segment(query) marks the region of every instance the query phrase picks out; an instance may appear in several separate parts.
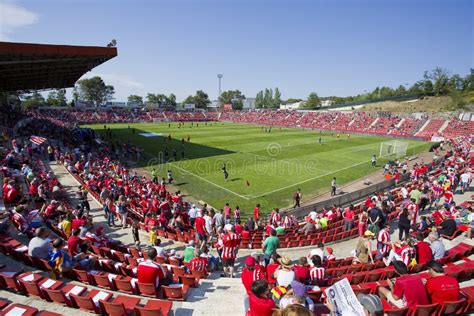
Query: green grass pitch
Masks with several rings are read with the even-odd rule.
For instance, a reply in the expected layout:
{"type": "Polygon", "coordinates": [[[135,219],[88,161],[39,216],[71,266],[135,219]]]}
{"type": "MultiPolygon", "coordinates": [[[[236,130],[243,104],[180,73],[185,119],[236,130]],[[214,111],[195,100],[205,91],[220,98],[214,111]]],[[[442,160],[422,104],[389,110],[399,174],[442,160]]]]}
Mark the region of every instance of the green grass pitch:
{"type": "MultiPolygon", "coordinates": [[[[128,141],[144,149],[145,157],[138,165],[150,171],[154,167],[161,176],[166,176],[167,169],[172,170],[176,185],[181,191],[220,209],[227,202],[234,208],[238,204],[243,212],[250,212],[256,204],[260,203],[264,212],[268,212],[274,207],[288,207],[292,202],[292,193],[301,188],[303,201],[329,190],[331,179],[335,176],[339,186],[363,177],[381,168],[385,160],[379,159],[377,169],[371,166],[370,159],[373,154],[378,155],[381,142],[391,140],[393,138],[341,134],[339,138],[336,133],[290,128],[273,127],[271,133],[265,132],[265,127],[253,125],[235,124],[218,122],[186,124],[178,129],[178,123],[161,123],[131,124],[135,134],[128,128],[129,124],[106,124],[113,132],[113,140],[128,141]],[[230,177],[225,181],[221,168],[225,162],[230,177]],[[159,133],[164,136],[152,137],[144,137],[138,133],[159,133]],[[163,153],[165,146],[169,149],[169,160],[165,161],[163,153]],[[173,161],[172,148],[177,151],[177,159],[173,161]],[[180,155],[184,147],[184,160],[180,155]],[[317,144],[320,136],[323,144],[317,144]],[[173,140],[167,140],[169,134],[173,140]],[[182,138],[186,139],[183,146],[182,138]],[[190,142],[186,141],[189,135],[190,142]]],[[[411,155],[428,149],[430,143],[408,140],[402,140],[408,143],[407,155],[411,155]]],[[[86,126],[94,129],[105,138],[103,124],[86,126]]]]}

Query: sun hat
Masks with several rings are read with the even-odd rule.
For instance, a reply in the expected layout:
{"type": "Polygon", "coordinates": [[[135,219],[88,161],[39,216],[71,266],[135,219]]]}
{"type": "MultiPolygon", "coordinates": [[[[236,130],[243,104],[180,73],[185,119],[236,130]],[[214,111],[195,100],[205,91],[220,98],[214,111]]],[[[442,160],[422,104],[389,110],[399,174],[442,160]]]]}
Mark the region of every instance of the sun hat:
{"type": "Polygon", "coordinates": [[[278,259],[278,263],[279,262],[281,266],[289,268],[291,268],[293,265],[291,261],[288,257],[284,256],[282,256],[282,257],[278,259]]]}
{"type": "Polygon", "coordinates": [[[375,234],[369,230],[366,230],[364,233],[364,237],[371,237],[375,236],[375,234]]]}

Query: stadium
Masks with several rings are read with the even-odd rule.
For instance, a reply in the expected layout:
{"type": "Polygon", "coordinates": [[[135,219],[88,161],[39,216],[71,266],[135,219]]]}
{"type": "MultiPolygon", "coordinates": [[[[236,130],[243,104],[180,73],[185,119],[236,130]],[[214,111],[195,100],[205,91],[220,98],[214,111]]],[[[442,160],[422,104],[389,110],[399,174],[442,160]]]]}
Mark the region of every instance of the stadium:
{"type": "MultiPolygon", "coordinates": [[[[0,41],[0,160],[2,187],[0,202],[0,315],[212,315],[283,315],[468,315],[474,312],[474,201],[472,193],[474,128],[474,69],[464,76],[453,74],[440,67],[425,73],[422,80],[393,89],[386,86],[352,96],[348,93],[322,97],[312,92],[307,97],[282,99],[279,88],[259,90],[255,98],[245,97],[238,86],[222,91],[223,74],[217,75],[219,89],[214,102],[202,89],[187,97],[178,91],[206,86],[201,71],[187,88],[188,78],[177,80],[177,95],[148,93],[144,99],[143,84],[100,69],[153,72],[153,65],[140,63],[150,57],[147,50],[133,44],[133,36],[116,24],[114,31],[131,42],[111,41],[105,46],[71,45],[72,39],[56,44],[27,43],[18,40],[0,41]],[[121,101],[122,93],[128,94],[127,101],[121,101]],[[135,50],[140,58],[129,58],[135,50]]],[[[18,4],[0,4],[0,9],[32,26],[39,18],[18,4]]],[[[152,63],[172,57],[186,64],[188,55],[157,50],[152,63]]],[[[0,38],[9,38],[22,23],[4,20],[0,38]]],[[[166,2],[137,6],[138,10],[169,8],[172,17],[175,7],[166,2]]],[[[249,77],[238,79],[249,95],[260,88],[249,77]]],[[[458,22],[462,9],[446,2],[449,12],[438,9],[458,22]]],[[[294,3],[288,9],[315,13],[316,7],[294,3]]],[[[164,66],[159,76],[173,81],[174,74],[164,66]]],[[[100,8],[91,13],[90,23],[106,23],[98,17],[100,8]]],[[[404,82],[413,79],[413,73],[405,68],[401,72],[404,82]]],[[[236,2],[231,5],[262,10],[267,8],[236,2]]],[[[181,3],[186,11],[201,10],[193,3],[181,3]]],[[[242,65],[259,56],[241,54],[242,65]]],[[[360,75],[366,90],[374,80],[360,75]]],[[[86,32],[65,27],[66,35],[86,32]]],[[[472,8],[472,2],[462,1],[466,11],[472,8]]],[[[232,64],[231,52],[221,60],[232,64]]],[[[276,3],[272,13],[282,10],[281,3],[276,3]]],[[[297,30],[288,39],[305,30],[302,24],[297,30]]],[[[167,83],[156,78],[163,92],[167,83]]],[[[151,32],[138,25],[131,25],[144,33],[151,32]]],[[[86,7],[75,3],[79,15],[86,7]]],[[[292,79],[282,85],[293,90],[292,79]]],[[[301,55],[307,64],[317,60],[301,55]]],[[[52,18],[43,25],[58,25],[52,18]]],[[[225,4],[217,12],[229,12],[225,4]]],[[[49,14],[65,11],[49,8],[49,14]]],[[[245,15],[241,18],[252,24],[252,19],[245,15]]],[[[121,9],[131,8],[125,0],[121,9]]],[[[339,70],[338,59],[331,66],[339,70]]],[[[247,26],[235,27],[237,33],[247,26]]]]}

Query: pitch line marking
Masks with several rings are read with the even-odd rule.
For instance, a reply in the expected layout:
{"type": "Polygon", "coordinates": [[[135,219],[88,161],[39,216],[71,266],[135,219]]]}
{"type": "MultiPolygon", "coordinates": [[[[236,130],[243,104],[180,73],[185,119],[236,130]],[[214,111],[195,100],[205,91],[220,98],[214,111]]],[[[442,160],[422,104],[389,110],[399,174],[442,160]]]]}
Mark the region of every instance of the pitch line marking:
{"type": "Polygon", "coordinates": [[[320,178],[336,173],[342,171],[349,169],[362,164],[368,163],[368,161],[362,161],[364,162],[357,163],[353,165],[346,167],[324,174],[296,183],[271,191],[255,196],[255,198],[261,197],[270,194],[284,190],[301,184],[320,178]]]}
{"type": "Polygon", "coordinates": [[[186,173],[196,177],[206,182],[215,186],[228,192],[246,200],[250,200],[249,198],[243,195],[241,195],[211,181],[185,169],[171,163],[169,163],[167,164],[182,171],[186,173]]]}

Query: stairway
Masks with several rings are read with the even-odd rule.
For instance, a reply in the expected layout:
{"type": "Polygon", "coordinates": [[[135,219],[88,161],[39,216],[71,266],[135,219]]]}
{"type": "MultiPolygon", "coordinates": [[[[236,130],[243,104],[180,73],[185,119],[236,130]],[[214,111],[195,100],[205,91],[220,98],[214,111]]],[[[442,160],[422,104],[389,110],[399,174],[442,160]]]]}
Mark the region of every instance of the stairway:
{"type": "Polygon", "coordinates": [[[419,134],[428,126],[431,121],[430,119],[426,121],[421,127],[414,135],[414,136],[418,136],[418,134],[419,134]]]}

